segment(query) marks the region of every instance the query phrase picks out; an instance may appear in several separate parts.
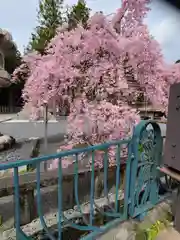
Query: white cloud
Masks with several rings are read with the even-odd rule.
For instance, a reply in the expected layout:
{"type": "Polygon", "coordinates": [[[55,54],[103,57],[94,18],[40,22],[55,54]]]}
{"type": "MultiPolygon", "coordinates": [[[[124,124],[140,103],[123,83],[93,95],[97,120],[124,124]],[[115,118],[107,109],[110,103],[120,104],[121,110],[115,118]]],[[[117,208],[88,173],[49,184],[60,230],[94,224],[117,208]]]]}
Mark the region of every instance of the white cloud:
{"type": "Polygon", "coordinates": [[[179,31],[180,27],[180,12],[175,9],[164,3],[164,1],[160,1],[154,0],[152,4],[152,10],[148,15],[148,19],[147,17],[146,22],[148,25],[151,33],[155,38],[161,44],[162,50],[166,60],[169,62],[174,62],[178,59],[180,58],[180,54],[179,41],[180,35],[179,31]]]}
{"type": "Polygon", "coordinates": [[[152,35],[156,37],[157,41],[162,45],[164,45],[169,42],[173,39],[176,33],[177,29],[176,25],[176,21],[170,17],[168,18],[163,19],[160,23],[155,25],[151,30],[152,35]]]}

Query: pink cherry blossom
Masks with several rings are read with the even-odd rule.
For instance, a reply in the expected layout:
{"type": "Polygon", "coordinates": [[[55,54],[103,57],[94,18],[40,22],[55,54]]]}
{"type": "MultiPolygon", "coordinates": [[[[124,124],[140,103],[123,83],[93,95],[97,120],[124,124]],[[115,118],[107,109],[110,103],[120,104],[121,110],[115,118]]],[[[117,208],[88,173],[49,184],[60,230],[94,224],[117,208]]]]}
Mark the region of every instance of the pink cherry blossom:
{"type": "MultiPolygon", "coordinates": [[[[161,105],[166,111],[170,84],[179,81],[180,71],[180,65],[167,65],[164,61],[160,46],[156,40],[152,38],[147,27],[144,23],[144,19],[149,11],[149,0],[122,0],[122,6],[111,20],[101,13],[97,13],[90,18],[86,29],[80,25],[75,29],[68,31],[64,28],[59,30],[46,49],[46,55],[42,56],[35,53],[23,60],[28,67],[27,78],[23,94],[24,100],[30,103],[36,115],[45,102],[50,107],[55,103],[63,108],[67,105],[70,107],[70,113],[68,117],[67,143],[59,149],[62,151],[70,149],[81,144],[94,145],[113,140],[122,139],[131,136],[134,127],[140,120],[139,114],[133,107],[139,94],[143,92],[149,102],[153,105],[161,105]]],[[[110,165],[115,164],[115,148],[111,147],[108,153],[110,165]]],[[[96,166],[102,167],[103,152],[100,151],[96,153],[96,166]]],[[[19,70],[23,75],[23,66],[19,66],[21,67],[14,72],[16,76],[19,70]]],[[[57,161],[54,161],[52,167],[57,168],[57,161]]],[[[66,168],[72,161],[66,159],[67,163],[66,168]]],[[[124,147],[124,154],[128,150],[124,147]]]]}

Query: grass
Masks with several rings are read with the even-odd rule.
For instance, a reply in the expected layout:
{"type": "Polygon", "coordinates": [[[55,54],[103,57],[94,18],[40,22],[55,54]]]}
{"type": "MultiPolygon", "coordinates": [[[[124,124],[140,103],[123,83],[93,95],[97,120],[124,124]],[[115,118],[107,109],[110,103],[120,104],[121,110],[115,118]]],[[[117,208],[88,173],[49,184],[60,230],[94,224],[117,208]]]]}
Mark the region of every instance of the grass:
{"type": "Polygon", "coordinates": [[[138,227],[137,226],[136,233],[136,240],[155,240],[159,233],[163,230],[167,228],[170,224],[172,220],[172,215],[169,213],[167,213],[166,219],[160,220],[158,220],[148,228],[146,229],[138,229],[138,227]]]}

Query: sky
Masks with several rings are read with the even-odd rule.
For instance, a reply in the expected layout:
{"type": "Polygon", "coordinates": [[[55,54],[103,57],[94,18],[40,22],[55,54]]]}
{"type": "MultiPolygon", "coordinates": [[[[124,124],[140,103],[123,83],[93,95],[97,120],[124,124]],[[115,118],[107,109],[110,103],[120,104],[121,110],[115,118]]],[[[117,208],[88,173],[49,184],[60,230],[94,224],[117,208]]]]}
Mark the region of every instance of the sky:
{"type": "MultiPolygon", "coordinates": [[[[152,10],[148,15],[147,19],[145,20],[149,27],[150,31],[155,38],[160,42],[165,58],[168,62],[173,62],[180,58],[180,51],[179,42],[180,34],[178,30],[180,29],[180,12],[170,7],[159,0],[153,0],[151,6],[152,10]]],[[[20,51],[23,52],[24,47],[26,46],[29,40],[31,33],[37,24],[36,20],[38,4],[38,0],[17,0],[19,1],[11,0],[1,0],[0,7],[1,12],[0,17],[0,28],[6,29],[12,34],[13,38],[17,45],[20,51]]],[[[87,0],[87,4],[94,12],[102,10],[106,14],[110,14],[116,11],[116,9],[120,7],[121,3],[121,0],[87,0]]],[[[76,0],[65,0],[65,4],[70,4],[76,3],[76,0]]]]}

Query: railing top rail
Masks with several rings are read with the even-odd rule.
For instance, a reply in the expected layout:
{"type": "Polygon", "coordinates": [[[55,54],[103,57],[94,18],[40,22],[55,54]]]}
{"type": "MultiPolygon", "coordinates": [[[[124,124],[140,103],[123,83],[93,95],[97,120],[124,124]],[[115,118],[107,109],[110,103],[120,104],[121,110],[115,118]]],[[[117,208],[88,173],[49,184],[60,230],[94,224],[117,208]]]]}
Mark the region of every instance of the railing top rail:
{"type": "Polygon", "coordinates": [[[30,159],[24,160],[18,160],[14,162],[2,163],[0,165],[0,171],[3,170],[5,170],[13,168],[21,167],[26,165],[39,163],[50,160],[58,158],[61,158],[82,153],[86,153],[94,151],[102,151],[106,149],[111,146],[118,145],[128,144],[130,142],[131,138],[128,139],[113,141],[97,145],[94,145],[83,148],[68,150],[70,151],[63,151],[55,154],[42,156],[30,159]]]}
{"type": "MultiPolygon", "coordinates": [[[[57,184],[58,174],[58,169],[53,169],[55,170],[46,171],[42,171],[41,174],[41,187],[50,186],[57,184]]],[[[32,171],[34,172],[26,172],[22,174],[19,174],[19,186],[23,188],[25,188],[25,186],[28,186],[28,188],[35,187],[35,183],[37,182],[37,176],[36,171],[32,171]]],[[[7,196],[12,194],[13,190],[13,172],[11,175],[5,176],[0,178],[0,196],[7,196]],[[4,192],[5,188],[6,190],[6,192],[4,192]],[[2,190],[4,191],[2,193],[1,189],[2,190]]],[[[69,181],[69,179],[72,179],[72,175],[73,177],[75,173],[74,171],[74,167],[70,168],[67,168],[63,169],[62,174],[63,179],[69,181]]],[[[79,176],[82,175],[86,174],[92,170],[89,168],[84,168],[82,169],[78,169],[78,172],[79,176]]],[[[122,157],[121,160],[121,164],[124,165],[126,164],[127,157],[122,157]]],[[[95,168],[95,173],[98,172],[100,170],[95,168]]]]}
{"type": "MultiPolygon", "coordinates": [[[[46,186],[50,186],[56,184],[57,184],[58,174],[58,169],[54,169],[54,170],[43,172],[41,172],[41,182],[42,186],[40,187],[46,186]],[[48,181],[48,182],[45,181],[49,180],[48,181]]],[[[27,173],[19,174],[19,186],[23,187],[28,186],[29,188],[33,187],[37,180],[36,172],[25,172],[27,173]]],[[[13,188],[13,175],[9,175],[11,176],[7,176],[0,178],[0,190],[1,190],[5,189],[11,193],[13,188]]],[[[63,169],[66,170],[62,172],[62,177],[68,180],[69,179],[74,175],[74,168],[72,169],[63,169]]],[[[89,169],[80,171],[77,172],[81,175],[89,171],[89,169]]],[[[0,194],[1,196],[1,191],[0,194]]],[[[5,194],[8,195],[10,194],[5,194]]]]}
{"type": "Polygon", "coordinates": [[[145,130],[148,125],[152,125],[154,129],[160,138],[161,134],[161,129],[157,121],[153,120],[141,120],[141,122],[136,126],[134,130],[133,137],[139,137],[141,133],[142,131],[143,133],[144,128],[145,130]]]}

